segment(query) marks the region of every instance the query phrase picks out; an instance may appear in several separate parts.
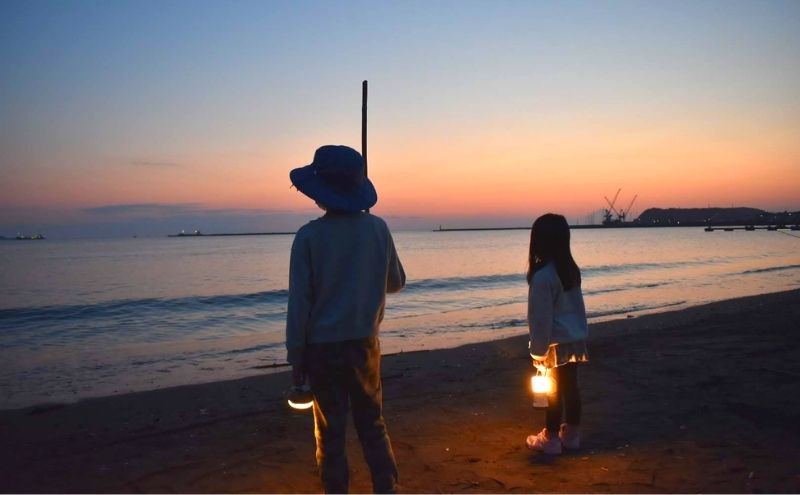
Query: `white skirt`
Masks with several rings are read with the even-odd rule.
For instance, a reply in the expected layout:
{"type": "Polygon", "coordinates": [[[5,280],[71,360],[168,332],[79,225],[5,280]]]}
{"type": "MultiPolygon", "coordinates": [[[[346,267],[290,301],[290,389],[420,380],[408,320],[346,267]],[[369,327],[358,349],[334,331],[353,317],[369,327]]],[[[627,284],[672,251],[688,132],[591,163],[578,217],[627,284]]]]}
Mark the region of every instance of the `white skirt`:
{"type": "Polygon", "coordinates": [[[585,339],[575,342],[550,344],[544,359],[544,363],[547,368],[554,368],[568,363],[577,362],[589,362],[589,357],[585,339]]]}

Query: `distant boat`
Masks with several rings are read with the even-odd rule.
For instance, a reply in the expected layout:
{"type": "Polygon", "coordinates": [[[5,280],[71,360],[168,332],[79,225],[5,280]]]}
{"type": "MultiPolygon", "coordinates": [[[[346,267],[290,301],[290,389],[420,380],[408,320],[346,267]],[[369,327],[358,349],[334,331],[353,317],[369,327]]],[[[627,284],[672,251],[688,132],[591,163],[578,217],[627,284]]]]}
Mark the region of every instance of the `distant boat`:
{"type": "Polygon", "coordinates": [[[183,229],[181,232],[174,236],[180,237],[193,236],[201,236],[203,235],[201,231],[200,230],[196,230],[190,233],[186,233],[183,229]]]}
{"type": "Polygon", "coordinates": [[[15,239],[18,240],[44,240],[45,236],[41,234],[37,234],[26,236],[26,235],[19,234],[18,233],[15,239]]]}

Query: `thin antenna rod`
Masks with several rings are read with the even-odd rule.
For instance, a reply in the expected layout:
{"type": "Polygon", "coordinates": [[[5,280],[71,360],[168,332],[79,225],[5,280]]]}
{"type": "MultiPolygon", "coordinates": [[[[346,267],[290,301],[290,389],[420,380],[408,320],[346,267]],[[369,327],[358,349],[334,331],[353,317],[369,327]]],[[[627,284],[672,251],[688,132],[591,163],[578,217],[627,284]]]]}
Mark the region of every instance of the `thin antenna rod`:
{"type": "MultiPolygon", "coordinates": [[[[362,155],[364,162],[364,172],[366,178],[368,175],[367,146],[367,110],[368,88],[368,81],[364,80],[362,83],[362,145],[362,155]]],[[[370,212],[368,208],[366,212],[370,212]]]]}

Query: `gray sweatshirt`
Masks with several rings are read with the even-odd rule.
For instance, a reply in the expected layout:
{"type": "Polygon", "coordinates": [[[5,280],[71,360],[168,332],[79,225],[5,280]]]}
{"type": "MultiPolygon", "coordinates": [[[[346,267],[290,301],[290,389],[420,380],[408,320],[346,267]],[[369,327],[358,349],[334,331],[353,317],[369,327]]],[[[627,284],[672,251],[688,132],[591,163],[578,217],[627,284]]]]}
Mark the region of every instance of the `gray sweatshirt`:
{"type": "Polygon", "coordinates": [[[551,344],[574,342],[586,339],[588,335],[588,328],[585,307],[582,292],[579,286],[565,292],[558,276],[555,266],[552,262],[547,264],[536,272],[529,287],[528,306],[528,321],[530,336],[529,349],[531,356],[535,359],[543,359],[548,349],[551,344]]]}
{"type": "Polygon", "coordinates": [[[376,336],[383,318],[386,294],[399,291],[405,284],[405,274],[397,254],[390,231],[382,219],[367,213],[340,213],[328,212],[322,217],[303,226],[296,234],[291,251],[286,335],[287,359],[290,364],[303,365],[306,344],[342,341],[376,336]]]}

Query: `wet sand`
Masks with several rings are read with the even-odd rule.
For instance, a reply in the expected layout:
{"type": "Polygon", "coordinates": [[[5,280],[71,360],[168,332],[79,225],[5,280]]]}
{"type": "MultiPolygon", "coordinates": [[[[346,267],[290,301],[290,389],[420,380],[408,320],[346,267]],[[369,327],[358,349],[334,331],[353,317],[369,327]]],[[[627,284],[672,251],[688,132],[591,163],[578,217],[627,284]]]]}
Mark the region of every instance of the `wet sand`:
{"type": "MultiPolygon", "coordinates": [[[[712,303],[684,310],[591,325],[591,363],[580,370],[584,414],[582,450],[554,458],[529,452],[524,445],[525,436],[543,428],[543,412],[532,409],[527,386],[531,370],[524,336],[445,350],[401,354],[384,357],[385,412],[400,471],[402,492],[676,492],[799,492],[800,480],[800,290],[712,303]]],[[[263,376],[88,400],[68,405],[55,405],[0,412],[0,487],[5,492],[320,492],[315,466],[312,415],[288,410],[281,395],[290,381],[287,372],[263,376]]],[[[348,431],[352,492],[370,492],[369,476],[352,428],[348,431]]]]}

